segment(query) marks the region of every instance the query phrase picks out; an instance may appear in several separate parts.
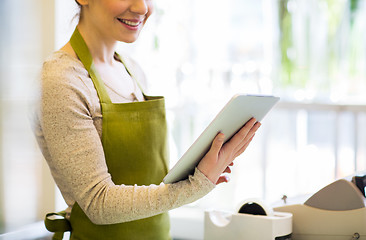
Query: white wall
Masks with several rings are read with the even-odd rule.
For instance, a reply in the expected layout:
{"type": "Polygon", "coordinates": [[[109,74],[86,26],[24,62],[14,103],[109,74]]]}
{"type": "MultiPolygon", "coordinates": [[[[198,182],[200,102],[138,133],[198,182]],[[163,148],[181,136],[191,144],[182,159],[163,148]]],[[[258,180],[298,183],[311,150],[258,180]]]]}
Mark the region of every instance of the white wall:
{"type": "Polygon", "coordinates": [[[25,0],[19,1],[1,0],[0,7],[1,29],[1,56],[0,63],[1,67],[0,84],[1,88],[0,95],[0,177],[0,231],[7,231],[13,230],[23,225],[43,219],[46,211],[52,209],[54,205],[54,185],[42,158],[31,129],[31,118],[35,99],[37,98],[36,91],[43,60],[54,50],[54,0],[25,0]]]}

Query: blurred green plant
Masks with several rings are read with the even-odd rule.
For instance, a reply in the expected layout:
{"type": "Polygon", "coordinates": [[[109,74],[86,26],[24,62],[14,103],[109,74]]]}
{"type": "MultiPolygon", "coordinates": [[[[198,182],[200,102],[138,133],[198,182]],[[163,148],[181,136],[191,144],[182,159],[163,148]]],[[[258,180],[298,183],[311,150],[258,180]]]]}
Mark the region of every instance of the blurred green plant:
{"type": "Polygon", "coordinates": [[[279,20],[280,38],[279,43],[280,41],[281,62],[280,81],[280,85],[285,86],[293,84],[293,76],[292,76],[294,69],[295,65],[294,60],[289,53],[293,52],[293,48],[292,27],[292,18],[290,13],[288,9],[288,4],[290,0],[280,0],[279,3],[279,20]]]}
{"type": "Polygon", "coordinates": [[[156,27],[155,28],[155,32],[153,38],[153,49],[157,51],[159,50],[160,46],[160,40],[159,36],[157,32],[157,29],[160,25],[165,12],[164,11],[163,7],[160,5],[159,4],[160,2],[157,1],[152,4],[154,4],[153,8],[154,6],[155,23],[154,23],[156,27]]]}
{"type": "Polygon", "coordinates": [[[281,63],[279,74],[279,87],[295,89],[306,88],[309,82],[314,81],[314,76],[322,76],[323,80],[315,83],[316,87],[325,90],[329,92],[332,84],[341,76],[345,75],[349,77],[360,75],[360,70],[358,62],[365,57],[363,53],[364,49],[362,41],[364,41],[363,32],[357,25],[357,17],[359,14],[360,5],[361,0],[319,0],[315,1],[289,0],[278,0],[279,22],[279,29],[280,33],[279,40],[281,63]],[[325,34],[319,31],[316,21],[311,20],[315,17],[317,19],[324,19],[326,25],[327,31],[324,36],[326,38],[318,38],[312,34],[325,34]],[[311,62],[316,62],[321,64],[321,66],[316,66],[311,62]],[[299,40],[302,42],[295,42],[300,37],[306,38],[299,40]],[[307,8],[300,11],[300,5],[307,8]],[[347,59],[347,69],[343,66],[347,59]],[[302,20],[294,22],[295,17],[302,20]],[[300,31],[302,36],[294,36],[294,34],[299,34],[300,31]],[[298,56],[300,52],[305,56],[298,56]],[[320,49],[319,46],[325,46],[320,49]],[[299,16],[294,14],[302,14],[299,16]]]}
{"type": "Polygon", "coordinates": [[[354,20],[357,10],[359,6],[360,0],[350,0],[349,4],[350,12],[350,21],[352,27],[354,23],[354,20]]]}
{"type": "Polygon", "coordinates": [[[363,34],[361,30],[356,27],[355,22],[360,2],[360,0],[350,0],[349,9],[350,7],[350,14],[349,18],[350,24],[350,32],[351,30],[350,39],[350,49],[348,58],[349,64],[349,72],[350,76],[354,77],[358,75],[358,67],[357,69],[358,64],[357,63],[362,56],[364,43],[363,41],[364,39],[361,35],[363,34]]]}

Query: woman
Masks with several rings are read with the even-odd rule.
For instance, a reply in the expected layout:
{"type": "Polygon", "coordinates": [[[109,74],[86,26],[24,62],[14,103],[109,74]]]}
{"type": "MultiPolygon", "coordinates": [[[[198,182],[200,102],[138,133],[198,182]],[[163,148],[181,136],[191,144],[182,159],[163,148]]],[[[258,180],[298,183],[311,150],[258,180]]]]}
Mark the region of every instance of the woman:
{"type": "Polygon", "coordinates": [[[167,162],[165,109],[163,97],[145,96],[138,82],[144,82],[144,75],[136,63],[129,58],[115,53],[117,41],[129,43],[136,41],[142,28],[152,12],[152,0],[75,0],[80,7],[80,19],[73,35],[68,43],[45,62],[42,73],[42,91],[36,131],[37,138],[55,180],[68,206],[64,216],[66,220],[46,221],[47,228],[57,233],[55,239],[62,237],[62,231],[71,230],[71,239],[170,239],[168,210],[193,202],[210,192],[217,184],[228,181],[221,173],[229,172],[232,161],[245,150],[261,124],[252,119],[227,143],[223,144],[223,134],[218,134],[214,140],[211,149],[200,162],[192,176],[185,180],[172,184],[160,183],[168,170],[167,162]]]}

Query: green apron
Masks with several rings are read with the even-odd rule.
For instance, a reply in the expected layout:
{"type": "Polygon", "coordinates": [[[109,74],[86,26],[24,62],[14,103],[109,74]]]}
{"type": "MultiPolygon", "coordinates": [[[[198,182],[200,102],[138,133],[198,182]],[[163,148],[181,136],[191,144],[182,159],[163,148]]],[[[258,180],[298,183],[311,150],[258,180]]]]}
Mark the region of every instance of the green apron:
{"type": "MultiPolygon", "coordinates": [[[[88,71],[96,89],[100,100],[103,119],[102,132],[102,142],[109,173],[112,177],[112,181],[117,185],[123,184],[128,185],[141,185],[160,184],[168,169],[167,162],[167,128],[165,116],[165,105],[163,97],[154,97],[144,96],[147,101],[128,103],[112,103],[102,81],[95,70],[90,52],[77,28],[69,41],[77,55],[88,71]]],[[[111,239],[146,240],[165,240],[170,239],[168,212],[140,220],[116,224],[104,225],[96,225],[91,222],[76,201],[72,209],[69,223],[71,227],[71,240],[111,239]]],[[[67,225],[64,219],[52,222],[46,218],[46,227],[57,232],[63,232],[67,226],[56,227],[58,225],[67,225]]],[[[56,233],[55,239],[63,233],[56,233]]]]}

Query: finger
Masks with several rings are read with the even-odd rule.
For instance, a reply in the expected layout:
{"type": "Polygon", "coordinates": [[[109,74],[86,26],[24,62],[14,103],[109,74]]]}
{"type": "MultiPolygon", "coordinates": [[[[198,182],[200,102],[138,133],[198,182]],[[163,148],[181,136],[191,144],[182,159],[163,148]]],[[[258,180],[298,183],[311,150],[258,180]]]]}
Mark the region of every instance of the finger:
{"type": "Polygon", "coordinates": [[[240,148],[236,154],[236,156],[238,156],[242,154],[247,148],[253,139],[255,135],[253,135],[248,141],[245,145],[243,145],[241,149],[240,148]]]}
{"type": "Polygon", "coordinates": [[[246,136],[247,138],[251,138],[253,135],[254,134],[256,133],[259,128],[260,128],[261,124],[260,122],[256,122],[249,131],[247,135],[246,136]]]}
{"type": "Polygon", "coordinates": [[[214,139],[212,143],[211,147],[209,151],[210,152],[216,155],[218,155],[218,154],[222,147],[224,143],[225,135],[222,133],[218,133],[214,139]]]}
{"type": "Polygon", "coordinates": [[[230,180],[230,178],[228,176],[224,175],[225,176],[220,176],[217,182],[216,181],[216,185],[221,184],[219,183],[229,182],[230,180]]]}
{"type": "Polygon", "coordinates": [[[242,147],[242,148],[238,150],[234,156],[235,156],[235,158],[239,156],[246,150],[250,143],[253,139],[255,135],[255,133],[242,147]]]}
{"type": "Polygon", "coordinates": [[[231,173],[231,168],[229,166],[227,167],[226,168],[223,172],[224,173],[231,173]]]}
{"type": "Polygon", "coordinates": [[[242,147],[248,144],[248,140],[250,142],[251,140],[249,139],[252,139],[256,132],[259,128],[261,125],[258,121],[250,130],[242,141],[234,148],[234,152],[236,152],[240,151],[240,149],[244,148],[242,147]]]}
{"type": "Polygon", "coordinates": [[[233,137],[228,143],[229,146],[234,149],[236,147],[244,140],[246,140],[246,138],[248,134],[251,130],[255,132],[256,130],[260,125],[256,125],[256,120],[255,118],[251,118],[233,137]],[[252,128],[255,127],[254,129],[252,128]]]}

